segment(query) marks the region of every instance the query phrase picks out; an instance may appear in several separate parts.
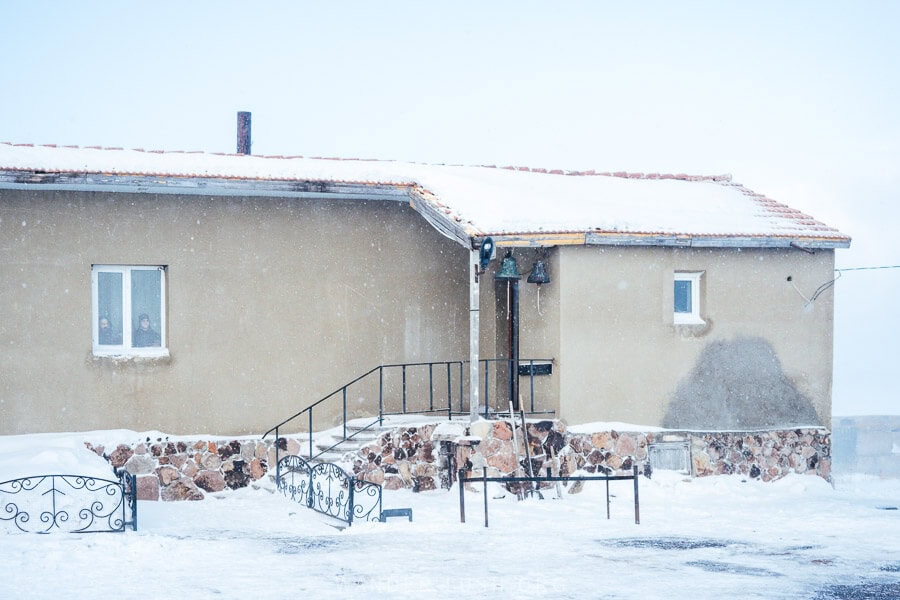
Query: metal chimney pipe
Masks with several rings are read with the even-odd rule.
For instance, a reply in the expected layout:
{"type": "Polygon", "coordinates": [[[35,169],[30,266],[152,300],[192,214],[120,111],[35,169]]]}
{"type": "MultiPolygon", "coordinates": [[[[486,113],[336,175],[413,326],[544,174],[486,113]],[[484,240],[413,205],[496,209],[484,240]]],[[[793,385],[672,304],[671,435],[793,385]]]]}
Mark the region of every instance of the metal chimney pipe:
{"type": "Polygon", "coordinates": [[[237,114],[237,154],[251,155],[251,112],[239,111],[237,114]]]}

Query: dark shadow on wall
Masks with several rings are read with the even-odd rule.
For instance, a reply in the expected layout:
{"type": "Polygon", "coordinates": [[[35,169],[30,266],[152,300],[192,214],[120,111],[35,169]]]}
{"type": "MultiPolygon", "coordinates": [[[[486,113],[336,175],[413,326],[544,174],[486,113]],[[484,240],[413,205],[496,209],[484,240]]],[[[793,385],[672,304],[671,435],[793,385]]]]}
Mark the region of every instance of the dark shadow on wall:
{"type": "Polygon", "coordinates": [[[733,340],[712,342],[703,349],[694,368],[688,376],[680,382],[670,403],[662,425],[667,428],[697,430],[739,430],[819,425],[820,420],[810,400],[801,394],[785,375],[777,355],[771,345],[765,339],[741,337],[733,340]]]}

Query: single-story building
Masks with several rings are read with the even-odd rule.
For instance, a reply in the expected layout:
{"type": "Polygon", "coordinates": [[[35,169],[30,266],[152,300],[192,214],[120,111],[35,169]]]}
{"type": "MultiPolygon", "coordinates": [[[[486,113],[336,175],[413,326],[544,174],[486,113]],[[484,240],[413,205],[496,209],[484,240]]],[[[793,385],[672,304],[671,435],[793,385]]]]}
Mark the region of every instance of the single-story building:
{"type": "MultiPolygon", "coordinates": [[[[531,380],[539,386],[538,407],[569,423],[614,421],[693,430],[743,430],[827,425],[831,422],[834,250],[850,246],[849,236],[722,176],[551,171],[513,167],[425,165],[393,162],[1,144],[0,165],[0,434],[107,429],[158,430],[173,433],[257,434],[378,365],[495,359],[541,360],[541,376],[520,378],[510,387],[468,367],[465,381],[453,381],[465,403],[499,408],[529,396],[531,380]]],[[[348,398],[350,413],[372,411],[371,397],[348,398]]]]}

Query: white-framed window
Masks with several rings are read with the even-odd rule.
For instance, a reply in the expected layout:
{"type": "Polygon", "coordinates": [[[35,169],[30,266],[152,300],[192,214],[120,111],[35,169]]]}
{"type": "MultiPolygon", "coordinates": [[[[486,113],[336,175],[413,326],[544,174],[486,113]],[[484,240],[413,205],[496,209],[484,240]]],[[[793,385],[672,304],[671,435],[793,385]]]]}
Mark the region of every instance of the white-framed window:
{"type": "Polygon", "coordinates": [[[673,301],[674,324],[706,324],[701,317],[701,296],[700,292],[702,272],[674,272],[673,301]]]}
{"type": "Polygon", "coordinates": [[[169,356],[166,341],[165,304],[166,266],[154,265],[92,265],[92,304],[93,318],[92,341],[93,354],[97,356],[139,356],[152,357],[169,356]]]}

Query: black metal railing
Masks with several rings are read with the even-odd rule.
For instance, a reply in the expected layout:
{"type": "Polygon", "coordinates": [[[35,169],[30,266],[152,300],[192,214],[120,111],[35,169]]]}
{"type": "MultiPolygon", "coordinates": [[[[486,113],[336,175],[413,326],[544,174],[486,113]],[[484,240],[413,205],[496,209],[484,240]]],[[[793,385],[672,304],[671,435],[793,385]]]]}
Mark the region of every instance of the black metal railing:
{"type": "Polygon", "coordinates": [[[337,465],[327,463],[311,464],[298,456],[292,455],[283,458],[276,463],[276,486],[285,496],[317,512],[345,522],[350,526],[355,520],[376,521],[381,520],[382,487],[377,484],[357,479],[349,475],[337,465]]]}
{"type": "Polygon", "coordinates": [[[47,533],[56,530],[75,533],[104,532],[122,532],[129,526],[136,531],[137,518],[136,480],[135,476],[123,471],[117,481],[82,475],[39,475],[13,479],[0,483],[0,522],[6,522],[22,532],[47,533]]]}
{"type": "MultiPolygon", "coordinates": [[[[439,361],[380,365],[359,376],[271,428],[262,435],[263,439],[274,433],[277,440],[285,426],[304,427],[308,434],[307,460],[315,460],[349,440],[383,423],[384,417],[388,415],[442,413],[450,420],[454,414],[469,414],[468,397],[468,372],[470,361],[439,361]],[[316,449],[314,445],[314,433],[337,427],[341,428],[341,435],[335,435],[336,443],[316,449]],[[336,422],[336,414],[340,414],[340,420],[336,422]],[[317,415],[324,415],[316,422],[317,415]],[[354,423],[350,432],[350,420],[354,423]]],[[[486,418],[493,412],[507,412],[510,398],[500,392],[511,387],[506,385],[511,377],[528,377],[529,383],[526,406],[521,407],[529,414],[554,414],[547,401],[542,402],[536,389],[535,379],[552,373],[553,359],[534,359],[520,360],[516,370],[511,359],[481,359],[480,363],[483,371],[482,409],[486,418]],[[492,396],[496,407],[491,409],[492,396]],[[495,392],[491,391],[493,381],[495,392]]],[[[276,444],[276,463],[280,457],[280,448],[276,444]]]]}
{"type": "Polygon", "coordinates": [[[465,524],[465,483],[471,483],[482,482],[483,487],[484,515],[484,526],[488,528],[488,506],[489,494],[487,488],[487,482],[495,482],[508,486],[516,484],[525,484],[529,486],[528,492],[538,493],[540,489],[536,486],[542,483],[558,482],[601,481],[606,481],[606,507],[607,519],[610,519],[610,498],[609,481],[629,480],[633,481],[634,516],[635,524],[640,524],[638,473],[638,467],[634,465],[631,475],[556,476],[506,477],[487,477],[486,470],[482,470],[482,477],[467,477],[468,472],[464,469],[460,469],[458,473],[460,521],[465,524]]]}

